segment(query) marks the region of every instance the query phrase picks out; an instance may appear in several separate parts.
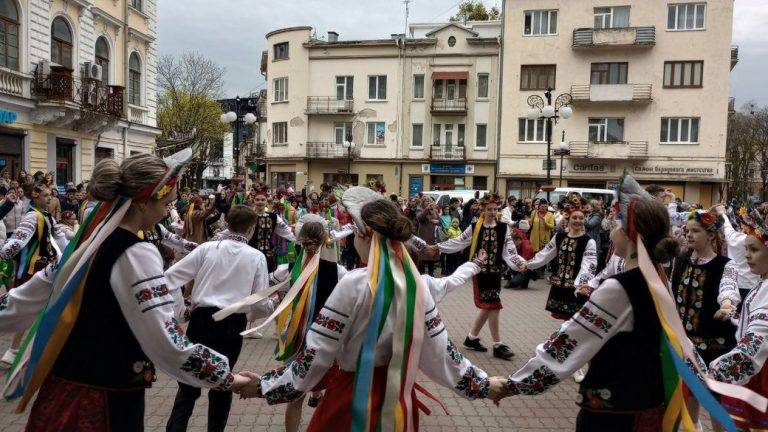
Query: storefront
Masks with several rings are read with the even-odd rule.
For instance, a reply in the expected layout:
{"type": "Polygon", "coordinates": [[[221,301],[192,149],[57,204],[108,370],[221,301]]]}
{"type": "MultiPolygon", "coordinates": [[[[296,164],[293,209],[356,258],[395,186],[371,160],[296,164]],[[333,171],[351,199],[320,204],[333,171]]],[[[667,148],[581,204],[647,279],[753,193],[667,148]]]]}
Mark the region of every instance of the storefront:
{"type": "Polygon", "coordinates": [[[21,132],[2,128],[0,131],[0,172],[6,173],[13,179],[18,178],[19,173],[23,166],[23,144],[24,136],[21,132]]]}

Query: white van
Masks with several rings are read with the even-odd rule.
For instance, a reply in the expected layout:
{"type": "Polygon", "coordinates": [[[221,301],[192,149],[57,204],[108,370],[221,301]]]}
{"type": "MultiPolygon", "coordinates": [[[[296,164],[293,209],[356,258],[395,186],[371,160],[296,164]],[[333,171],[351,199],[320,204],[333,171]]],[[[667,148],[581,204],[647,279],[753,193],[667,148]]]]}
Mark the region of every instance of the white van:
{"type": "Polygon", "coordinates": [[[479,197],[482,197],[489,192],[486,190],[454,190],[450,191],[422,191],[423,195],[431,198],[440,206],[448,205],[451,198],[459,198],[464,203],[474,198],[475,192],[479,192],[479,197]]]}
{"type": "MultiPolygon", "coordinates": [[[[610,204],[614,198],[614,191],[607,189],[599,189],[571,187],[564,187],[556,189],[550,193],[549,203],[558,203],[563,195],[568,196],[575,192],[580,194],[580,196],[588,200],[596,199],[600,196],[602,196],[605,203],[610,204]]],[[[548,193],[540,190],[534,198],[537,199],[546,199],[548,193]]]]}

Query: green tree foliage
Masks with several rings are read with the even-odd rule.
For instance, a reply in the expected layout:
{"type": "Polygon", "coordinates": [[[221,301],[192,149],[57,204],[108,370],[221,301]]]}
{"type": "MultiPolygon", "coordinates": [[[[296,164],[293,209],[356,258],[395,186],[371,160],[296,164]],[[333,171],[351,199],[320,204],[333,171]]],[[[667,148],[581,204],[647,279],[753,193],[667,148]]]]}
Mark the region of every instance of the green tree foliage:
{"type": "Polygon", "coordinates": [[[752,196],[756,195],[764,200],[768,198],[768,107],[759,108],[749,103],[741,112],[736,112],[730,116],[728,124],[728,136],[726,150],[726,162],[728,163],[730,184],[729,197],[742,201],[752,196]]]}
{"type": "Polygon", "coordinates": [[[481,0],[473,1],[475,0],[469,0],[460,4],[458,12],[450,18],[450,22],[459,22],[461,23],[469,21],[481,21],[496,20],[500,18],[500,10],[495,6],[489,9],[485,6],[481,0]]]}

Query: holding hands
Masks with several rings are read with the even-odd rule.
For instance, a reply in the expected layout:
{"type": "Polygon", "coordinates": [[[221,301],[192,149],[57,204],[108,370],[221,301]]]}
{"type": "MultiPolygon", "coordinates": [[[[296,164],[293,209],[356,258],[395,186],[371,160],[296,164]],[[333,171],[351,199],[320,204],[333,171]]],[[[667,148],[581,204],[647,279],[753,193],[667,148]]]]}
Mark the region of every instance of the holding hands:
{"type": "Polygon", "coordinates": [[[248,371],[245,371],[235,374],[232,389],[233,392],[239,394],[241,399],[258,397],[260,398],[264,396],[261,393],[261,383],[260,376],[248,371]]]}
{"type": "Polygon", "coordinates": [[[715,313],[714,318],[720,320],[724,321],[729,319],[733,316],[736,311],[736,308],[729,299],[725,299],[722,303],[720,309],[715,313]]]}

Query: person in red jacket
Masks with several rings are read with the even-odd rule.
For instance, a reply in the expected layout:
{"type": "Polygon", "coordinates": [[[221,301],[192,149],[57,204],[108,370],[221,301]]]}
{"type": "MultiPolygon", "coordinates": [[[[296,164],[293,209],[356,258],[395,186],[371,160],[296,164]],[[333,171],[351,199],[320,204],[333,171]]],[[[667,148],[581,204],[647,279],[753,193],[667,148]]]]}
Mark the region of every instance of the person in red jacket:
{"type": "MultiPolygon", "coordinates": [[[[526,231],[530,226],[527,220],[520,220],[518,227],[512,228],[512,237],[519,255],[526,260],[532,259],[535,255],[532,245],[528,239],[526,231]]],[[[527,289],[531,279],[536,280],[536,273],[528,270],[518,272],[510,270],[510,276],[506,288],[517,289],[527,289]]]]}

